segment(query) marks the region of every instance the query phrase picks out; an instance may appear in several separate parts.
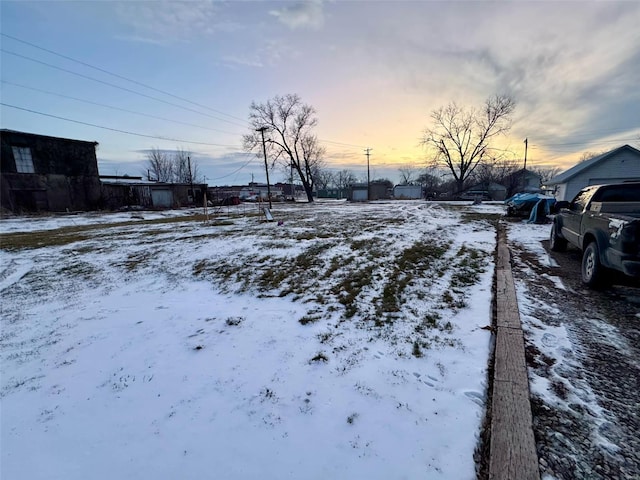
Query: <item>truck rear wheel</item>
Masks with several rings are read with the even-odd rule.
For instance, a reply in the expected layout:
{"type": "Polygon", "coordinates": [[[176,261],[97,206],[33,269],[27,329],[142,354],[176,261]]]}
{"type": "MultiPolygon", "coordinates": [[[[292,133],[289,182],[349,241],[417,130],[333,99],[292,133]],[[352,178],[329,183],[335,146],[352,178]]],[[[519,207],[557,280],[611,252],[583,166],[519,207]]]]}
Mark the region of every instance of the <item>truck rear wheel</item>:
{"type": "Polygon", "coordinates": [[[602,286],[605,274],[605,268],[600,264],[599,251],[596,241],[591,241],[584,250],[583,254],[581,271],[582,273],[582,279],[583,283],[592,288],[598,288],[602,286]]]}
{"type": "Polygon", "coordinates": [[[550,248],[552,251],[561,252],[566,250],[567,244],[567,240],[558,236],[558,228],[556,222],[554,222],[551,227],[550,240],[550,248]]]}

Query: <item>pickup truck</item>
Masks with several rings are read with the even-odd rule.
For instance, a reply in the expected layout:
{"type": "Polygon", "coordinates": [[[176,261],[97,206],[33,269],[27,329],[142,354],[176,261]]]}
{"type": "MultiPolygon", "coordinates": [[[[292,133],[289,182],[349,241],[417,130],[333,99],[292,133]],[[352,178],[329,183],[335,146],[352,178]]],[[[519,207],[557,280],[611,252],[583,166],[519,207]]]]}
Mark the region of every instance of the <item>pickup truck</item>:
{"type": "Polygon", "coordinates": [[[627,183],[589,186],[581,190],[571,202],[562,201],[555,203],[553,221],[550,236],[550,248],[554,251],[564,251],[569,243],[583,251],[581,273],[583,283],[593,288],[602,287],[608,269],[618,270],[631,277],[640,278],[640,182],[627,183]]]}

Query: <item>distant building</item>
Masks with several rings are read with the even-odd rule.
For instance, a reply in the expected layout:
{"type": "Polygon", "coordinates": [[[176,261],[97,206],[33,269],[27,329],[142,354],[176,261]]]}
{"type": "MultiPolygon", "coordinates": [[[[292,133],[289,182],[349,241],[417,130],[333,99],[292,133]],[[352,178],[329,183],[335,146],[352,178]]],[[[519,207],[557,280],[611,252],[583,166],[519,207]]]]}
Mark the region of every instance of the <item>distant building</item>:
{"type": "Polygon", "coordinates": [[[113,210],[124,208],[141,207],[147,209],[157,209],[178,208],[191,205],[204,206],[204,194],[207,189],[207,185],[198,183],[191,184],[183,183],[168,183],[145,180],[141,177],[113,176],[101,176],[101,207],[113,210]]]}
{"type": "Polygon", "coordinates": [[[248,186],[245,186],[240,189],[239,196],[241,200],[250,201],[255,201],[259,200],[264,201],[268,201],[270,191],[272,200],[277,200],[282,199],[284,195],[282,189],[274,185],[260,184],[251,182],[248,186]]]}
{"type": "Polygon", "coordinates": [[[506,197],[508,198],[517,193],[541,193],[542,179],[541,175],[531,170],[523,168],[514,172],[506,177],[503,182],[506,188],[506,197]]]}
{"type": "Polygon", "coordinates": [[[317,189],[317,198],[343,199],[348,198],[349,193],[349,189],[331,188],[325,189],[317,189]]]}
{"type": "Polygon", "coordinates": [[[68,211],[91,210],[98,208],[100,199],[100,184],[96,154],[97,142],[61,138],[3,129],[0,133],[1,142],[0,187],[0,201],[2,208],[16,213],[46,211],[68,211]]]}
{"type": "Polygon", "coordinates": [[[572,200],[579,191],[586,186],[610,183],[620,183],[630,181],[640,181],[640,150],[629,145],[625,145],[608,152],[584,161],[565,171],[545,183],[547,189],[552,190],[557,200],[572,200]]]}
{"type": "Polygon", "coordinates": [[[461,200],[488,200],[501,201],[507,199],[507,188],[500,184],[493,182],[482,182],[469,187],[456,197],[461,200]]]}
{"type": "Polygon", "coordinates": [[[393,197],[396,199],[421,199],[423,196],[423,191],[422,186],[418,185],[396,185],[393,189],[393,197]]]}
{"type": "Polygon", "coordinates": [[[376,182],[371,182],[369,186],[365,183],[360,183],[351,185],[348,200],[353,201],[382,200],[391,198],[393,185],[386,181],[376,182]]]}

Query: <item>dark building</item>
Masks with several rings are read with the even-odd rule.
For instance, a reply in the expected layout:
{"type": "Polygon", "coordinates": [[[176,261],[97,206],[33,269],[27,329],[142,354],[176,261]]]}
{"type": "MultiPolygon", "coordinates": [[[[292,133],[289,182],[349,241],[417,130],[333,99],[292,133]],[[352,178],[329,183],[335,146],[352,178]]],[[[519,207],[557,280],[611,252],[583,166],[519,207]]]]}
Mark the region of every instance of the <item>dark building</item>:
{"type": "Polygon", "coordinates": [[[53,137],[2,129],[0,133],[1,145],[0,169],[1,185],[0,199],[2,208],[16,213],[44,211],[72,211],[96,209],[99,205],[101,190],[96,154],[97,142],[84,141],[53,137]]]}
{"type": "Polygon", "coordinates": [[[156,182],[145,180],[141,177],[117,176],[101,176],[102,187],[101,204],[103,208],[114,210],[124,208],[140,207],[154,209],[178,208],[191,205],[198,206],[204,206],[204,194],[207,189],[207,185],[198,183],[193,184],[156,182]]]}

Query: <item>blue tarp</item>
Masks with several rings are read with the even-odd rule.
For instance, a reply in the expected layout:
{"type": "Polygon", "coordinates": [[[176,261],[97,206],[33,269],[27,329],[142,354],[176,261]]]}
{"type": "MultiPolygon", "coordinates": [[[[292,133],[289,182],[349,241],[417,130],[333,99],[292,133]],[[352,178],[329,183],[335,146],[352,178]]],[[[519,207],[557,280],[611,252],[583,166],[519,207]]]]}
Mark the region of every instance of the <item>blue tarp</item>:
{"type": "Polygon", "coordinates": [[[528,222],[531,223],[542,223],[546,220],[546,216],[550,213],[550,208],[556,202],[555,198],[546,196],[541,194],[531,193],[521,193],[515,195],[504,201],[511,209],[525,213],[530,212],[528,222]]]}

